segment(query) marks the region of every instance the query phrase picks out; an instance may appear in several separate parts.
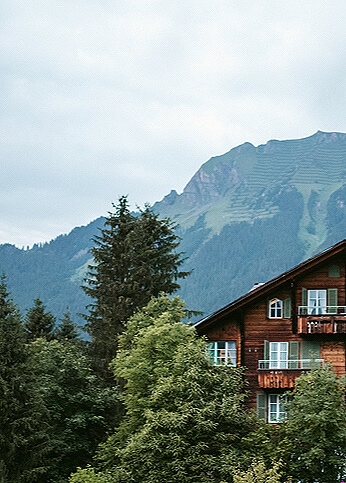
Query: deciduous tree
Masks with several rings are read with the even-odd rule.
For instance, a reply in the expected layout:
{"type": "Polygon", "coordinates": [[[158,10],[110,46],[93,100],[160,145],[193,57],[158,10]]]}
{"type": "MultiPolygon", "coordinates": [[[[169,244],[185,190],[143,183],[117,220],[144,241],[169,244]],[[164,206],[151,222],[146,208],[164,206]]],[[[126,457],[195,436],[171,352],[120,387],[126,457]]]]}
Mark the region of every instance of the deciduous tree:
{"type": "Polygon", "coordinates": [[[292,398],[287,405],[287,419],[282,425],[282,439],[279,449],[288,469],[288,473],[292,475],[293,481],[305,483],[333,483],[338,482],[340,477],[344,475],[346,464],[346,428],[345,381],[336,377],[330,365],[323,367],[302,375],[296,380],[292,398]]]}
{"type": "MultiPolygon", "coordinates": [[[[126,332],[119,338],[119,352],[112,364],[116,377],[125,379],[123,398],[126,414],[116,431],[100,448],[98,458],[102,475],[109,476],[111,482],[181,483],[219,483],[226,471],[230,482],[232,477],[229,471],[230,461],[237,462],[242,452],[242,436],[248,432],[253,422],[252,418],[246,411],[243,404],[245,396],[242,370],[237,368],[214,367],[207,353],[205,341],[198,338],[193,327],[181,322],[184,315],[184,306],[180,299],[161,296],[151,301],[145,308],[129,319],[126,332]]],[[[81,479],[84,472],[79,472],[81,479]]]]}
{"type": "Polygon", "coordinates": [[[266,468],[265,464],[263,460],[259,460],[253,462],[249,468],[245,471],[235,470],[233,473],[233,483],[282,483],[280,465],[279,463],[274,463],[270,468],[266,468]]]}

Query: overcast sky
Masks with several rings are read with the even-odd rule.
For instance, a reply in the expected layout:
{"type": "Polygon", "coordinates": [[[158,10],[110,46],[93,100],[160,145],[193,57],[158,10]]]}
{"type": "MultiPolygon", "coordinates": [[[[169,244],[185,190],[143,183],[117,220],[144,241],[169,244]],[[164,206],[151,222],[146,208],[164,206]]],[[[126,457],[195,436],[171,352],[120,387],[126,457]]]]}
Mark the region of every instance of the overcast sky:
{"type": "Polygon", "coordinates": [[[346,131],[346,3],[339,0],[126,0],[0,0],[0,89],[1,194],[0,243],[13,243],[20,247],[50,240],[107,213],[122,194],[128,194],[132,206],[159,201],[174,188],[180,193],[200,166],[212,156],[222,154],[247,141],[257,146],[271,139],[286,139],[306,137],[317,131],[346,131]]]}

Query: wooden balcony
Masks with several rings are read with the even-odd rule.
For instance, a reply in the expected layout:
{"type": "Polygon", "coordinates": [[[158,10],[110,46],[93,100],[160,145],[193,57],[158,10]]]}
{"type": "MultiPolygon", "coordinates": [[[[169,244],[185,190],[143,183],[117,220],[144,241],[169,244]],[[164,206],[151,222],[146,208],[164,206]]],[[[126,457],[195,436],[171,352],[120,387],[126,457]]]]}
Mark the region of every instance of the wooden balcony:
{"type": "Polygon", "coordinates": [[[294,360],[286,361],[286,368],[269,368],[271,361],[263,360],[258,361],[258,369],[257,373],[258,377],[258,384],[261,389],[291,389],[294,387],[295,379],[300,376],[304,372],[308,371],[313,368],[318,367],[324,364],[324,359],[318,359],[314,360],[308,359],[303,359],[299,360],[294,360]]]}
{"type": "Polygon", "coordinates": [[[346,307],[344,306],[319,308],[317,314],[312,313],[317,310],[310,307],[300,306],[298,309],[298,334],[346,334],[346,307]]]}
{"type": "Polygon", "coordinates": [[[284,370],[272,370],[268,371],[258,371],[258,384],[260,388],[265,389],[290,389],[294,387],[294,383],[295,379],[301,375],[302,371],[300,370],[282,371],[284,370]]]}

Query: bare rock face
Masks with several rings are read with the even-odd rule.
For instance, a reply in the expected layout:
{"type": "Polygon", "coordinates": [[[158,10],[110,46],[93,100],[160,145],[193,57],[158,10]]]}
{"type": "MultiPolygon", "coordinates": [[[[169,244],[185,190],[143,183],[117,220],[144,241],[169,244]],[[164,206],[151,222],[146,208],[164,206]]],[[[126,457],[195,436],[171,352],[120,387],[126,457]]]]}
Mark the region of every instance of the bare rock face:
{"type": "Polygon", "coordinates": [[[225,155],[213,158],[202,166],[187,184],[181,196],[184,203],[188,206],[192,207],[198,205],[203,205],[212,203],[223,197],[230,188],[238,186],[245,183],[245,178],[241,171],[241,158],[247,156],[251,158],[256,148],[250,143],[246,143],[233,149],[225,155]]]}

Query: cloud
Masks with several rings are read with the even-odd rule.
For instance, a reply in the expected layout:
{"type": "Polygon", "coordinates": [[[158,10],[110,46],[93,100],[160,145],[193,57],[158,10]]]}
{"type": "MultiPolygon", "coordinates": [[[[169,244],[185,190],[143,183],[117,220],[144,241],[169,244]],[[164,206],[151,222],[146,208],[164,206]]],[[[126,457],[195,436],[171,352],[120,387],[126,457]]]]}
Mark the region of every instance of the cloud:
{"type": "Polygon", "coordinates": [[[318,130],[345,131],[345,33],[346,7],[335,0],[324,2],[317,0],[278,2],[271,0],[228,0],[169,2],[162,0],[83,0],[33,0],[4,0],[0,8],[0,81],[1,203],[0,242],[27,244],[47,240],[106,213],[118,196],[127,192],[133,205],[158,201],[173,188],[180,191],[203,162],[246,141],[259,145],[273,138],[282,139],[307,136],[318,130]]]}

